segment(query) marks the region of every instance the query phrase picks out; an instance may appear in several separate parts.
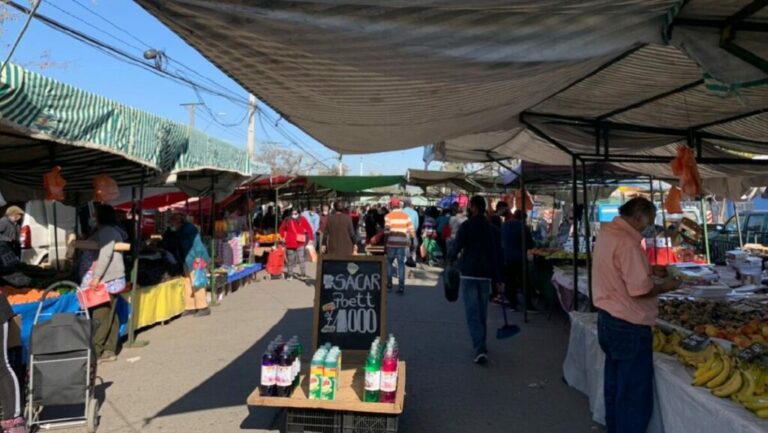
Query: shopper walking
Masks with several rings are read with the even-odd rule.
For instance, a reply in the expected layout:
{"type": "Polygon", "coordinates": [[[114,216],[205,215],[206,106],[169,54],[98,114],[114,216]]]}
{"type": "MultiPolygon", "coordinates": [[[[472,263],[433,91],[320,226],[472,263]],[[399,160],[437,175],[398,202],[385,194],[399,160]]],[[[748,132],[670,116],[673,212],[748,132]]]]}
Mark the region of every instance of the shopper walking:
{"type": "Polygon", "coordinates": [[[193,314],[197,317],[207,316],[211,314],[206,294],[206,287],[194,287],[195,266],[207,266],[211,261],[208,251],[202,241],[199,231],[194,225],[187,221],[184,215],[180,213],[176,213],[171,216],[169,229],[170,233],[164,236],[163,242],[167,250],[173,253],[179,262],[183,264],[183,269],[185,276],[185,291],[184,295],[185,303],[185,316],[193,314]]]}
{"type": "Polygon", "coordinates": [[[656,206],[645,198],[634,198],[619,208],[619,216],[609,223],[602,226],[595,245],[592,262],[594,283],[593,287],[594,303],[598,310],[598,337],[600,346],[605,353],[604,382],[607,433],[645,433],[652,414],[653,400],[653,374],[652,329],[658,314],[658,295],[678,288],[680,283],[672,279],[666,279],[658,283],[652,279],[652,273],[664,278],[667,272],[662,268],[651,268],[641,245],[646,229],[653,229],[656,213],[656,206]]]}
{"type": "Polygon", "coordinates": [[[303,213],[302,212],[302,217],[306,219],[309,223],[312,228],[314,239],[313,244],[316,250],[320,247],[317,243],[318,235],[320,228],[320,214],[317,214],[316,207],[312,206],[313,207],[307,207],[303,213]]]}
{"type": "Polygon", "coordinates": [[[325,253],[332,255],[346,256],[353,255],[358,238],[354,228],[353,222],[350,216],[342,212],[343,206],[341,202],[338,201],[334,203],[334,213],[328,216],[323,240],[325,253]]]}
{"type": "Polygon", "coordinates": [[[96,211],[97,230],[90,239],[97,242],[99,247],[98,257],[93,265],[86,273],[82,280],[82,286],[97,289],[103,282],[103,288],[109,292],[110,301],[92,308],[90,314],[96,325],[93,337],[94,348],[99,362],[112,362],[117,360],[117,348],[119,336],[119,322],[116,310],[117,298],[126,288],[125,267],[122,253],[115,250],[115,244],[127,240],[127,233],[118,227],[114,209],[108,205],[97,205],[96,211]]]}
{"type": "Polygon", "coordinates": [[[478,364],[484,364],[488,361],[487,350],[487,314],[489,299],[494,285],[500,293],[504,289],[502,266],[503,254],[500,243],[500,233],[489,221],[486,215],[486,200],[480,196],[474,196],[470,202],[470,218],[459,227],[453,248],[449,253],[449,259],[454,260],[460,257],[460,271],[461,275],[460,286],[464,303],[466,318],[475,353],[474,362],[478,364]]]}
{"type": "MultiPolygon", "coordinates": [[[[411,221],[415,231],[420,225],[420,217],[417,211],[413,208],[411,199],[406,199],[403,201],[404,205],[403,210],[409,217],[411,221]]],[[[417,256],[417,252],[419,248],[418,238],[419,237],[415,236],[410,239],[409,252],[409,256],[414,266],[416,261],[417,256]]]]}
{"type": "Polygon", "coordinates": [[[393,285],[394,261],[397,261],[398,283],[398,294],[404,294],[405,290],[405,262],[409,244],[409,239],[415,238],[415,230],[412,222],[408,214],[403,211],[403,205],[401,201],[399,207],[385,215],[385,232],[387,237],[386,248],[388,267],[388,274],[387,289],[391,292],[393,285]]]}
{"type": "Polygon", "coordinates": [[[303,278],[307,277],[305,265],[305,250],[307,245],[313,242],[314,238],[313,230],[309,222],[304,218],[300,216],[298,210],[294,209],[288,217],[284,219],[280,227],[279,233],[285,244],[286,248],[287,264],[286,275],[289,280],[294,277],[303,278]],[[297,264],[299,266],[300,274],[293,272],[297,264]]]}
{"type": "MultiPolygon", "coordinates": [[[[509,303],[509,308],[516,310],[518,307],[518,293],[525,293],[525,287],[523,287],[523,274],[526,268],[523,266],[524,260],[527,260],[527,250],[533,247],[533,240],[531,232],[527,226],[523,228],[522,216],[522,212],[517,210],[511,219],[502,225],[502,234],[501,242],[504,255],[505,285],[505,293],[509,303]],[[523,232],[525,235],[525,251],[523,251],[523,232]]],[[[530,305],[526,305],[526,308],[532,309],[530,305]]]]}
{"type": "Polygon", "coordinates": [[[24,213],[21,208],[15,206],[11,206],[7,208],[4,216],[0,219],[0,243],[5,244],[8,248],[15,255],[17,259],[21,259],[20,230],[19,223],[24,213]]]}

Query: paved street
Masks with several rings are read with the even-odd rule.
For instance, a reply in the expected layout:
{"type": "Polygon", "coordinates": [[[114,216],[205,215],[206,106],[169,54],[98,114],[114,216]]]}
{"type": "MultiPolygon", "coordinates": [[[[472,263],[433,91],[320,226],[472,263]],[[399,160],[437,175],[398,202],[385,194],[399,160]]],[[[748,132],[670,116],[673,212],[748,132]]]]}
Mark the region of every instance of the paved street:
{"type": "MultiPolygon", "coordinates": [[[[512,314],[512,321],[522,326],[522,333],[507,340],[495,340],[495,331],[502,323],[500,308],[492,305],[490,313],[490,366],[474,366],[461,303],[451,304],[445,301],[435,273],[419,271],[404,296],[392,295],[389,302],[389,327],[399,340],[401,355],[408,363],[407,392],[405,410],[400,422],[400,432],[518,432],[566,433],[597,432],[601,430],[591,421],[586,397],[562,383],[562,362],[567,345],[568,327],[565,316],[555,316],[548,322],[544,316],[534,315],[530,323],[524,326],[520,313],[512,314]]],[[[310,344],[313,289],[299,281],[270,281],[246,287],[228,296],[210,317],[178,319],[165,326],[157,326],[141,334],[139,338],[151,341],[146,348],[123,350],[117,363],[101,366],[99,375],[104,379],[98,393],[105,399],[101,411],[102,420],[99,432],[232,432],[241,430],[271,432],[279,430],[280,411],[246,407],[246,397],[258,386],[260,357],[269,341],[277,335],[299,335],[307,348],[310,344]]]]}

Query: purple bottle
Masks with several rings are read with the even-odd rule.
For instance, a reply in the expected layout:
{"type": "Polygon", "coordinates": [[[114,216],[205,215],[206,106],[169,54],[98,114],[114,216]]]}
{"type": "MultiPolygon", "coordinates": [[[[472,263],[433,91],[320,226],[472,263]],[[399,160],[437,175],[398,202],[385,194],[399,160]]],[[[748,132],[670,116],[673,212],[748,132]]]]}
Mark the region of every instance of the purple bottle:
{"type": "Polygon", "coordinates": [[[270,346],[263,355],[261,361],[261,371],[260,394],[262,396],[276,396],[277,386],[277,364],[274,352],[274,348],[270,346]]]}

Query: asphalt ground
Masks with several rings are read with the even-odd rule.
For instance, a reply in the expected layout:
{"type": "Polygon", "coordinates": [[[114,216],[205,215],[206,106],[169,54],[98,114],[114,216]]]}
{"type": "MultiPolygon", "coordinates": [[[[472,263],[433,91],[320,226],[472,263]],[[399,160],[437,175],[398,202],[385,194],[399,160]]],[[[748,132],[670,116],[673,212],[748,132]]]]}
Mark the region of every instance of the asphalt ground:
{"type": "MultiPolygon", "coordinates": [[[[521,327],[521,333],[509,338],[497,341],[494,331],[503,324],[501,306],[491,305],[489,313],[489,365],[475,366],[461,301],[448,304],[438,283],[437,270],[417,270],[410,280],[405,295],[391,294],[388,303],[388,328],[398,338],[401,356],[408,364],[405,409],[399,421],[399,431],[407,433],[499,432],[564,433],[598,432],[604,430],[592,422],[586,397],[562,382],[562,364],[567,347],[569,330],[566,316],[560,312],[549,318],[541,314],[531,314],[529,323],[523,323],[522,313],[512,313],[509,320],[521,327]]],[[[247,407],[246,398],[259,385],[261,356],[269,342],[280,333],[284,336],[298,335],[306,348],[311,344],[311,323],[314,288],[301,281],[272,280],[251,284],[225,297],[208,318],[183,317],[141,332],[138,337],[151,343],[145,348],[123,348],[117,362],[100,366],[97,395],[101,401],[99,432],[272,432],[280,431],[284,416],[279,409],[247,407]]]]}

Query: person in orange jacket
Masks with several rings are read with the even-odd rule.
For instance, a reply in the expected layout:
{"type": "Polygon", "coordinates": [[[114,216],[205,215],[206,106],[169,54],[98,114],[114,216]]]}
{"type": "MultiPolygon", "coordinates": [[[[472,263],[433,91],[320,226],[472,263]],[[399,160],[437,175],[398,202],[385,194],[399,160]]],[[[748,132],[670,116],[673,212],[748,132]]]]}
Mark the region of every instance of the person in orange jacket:
{"type": "Polygon", "coordinates": [[[280,236],[285,244],[286,249],[287,263],[286,273],[289,280],[294,276],[298,278],[302,278],[306,277],[305,259],[305,250],[307,245],[313,245],[314,235],[311,224],[303,217],[299,214],[298,209],[293,209],[290,215],[284,219],[279,229],[280,236]],[[294,269],[298,263],[301,275],[294,274],[294,269]]]}

